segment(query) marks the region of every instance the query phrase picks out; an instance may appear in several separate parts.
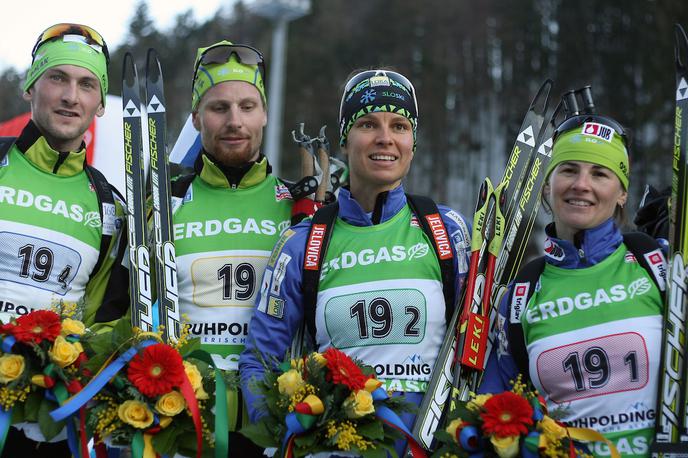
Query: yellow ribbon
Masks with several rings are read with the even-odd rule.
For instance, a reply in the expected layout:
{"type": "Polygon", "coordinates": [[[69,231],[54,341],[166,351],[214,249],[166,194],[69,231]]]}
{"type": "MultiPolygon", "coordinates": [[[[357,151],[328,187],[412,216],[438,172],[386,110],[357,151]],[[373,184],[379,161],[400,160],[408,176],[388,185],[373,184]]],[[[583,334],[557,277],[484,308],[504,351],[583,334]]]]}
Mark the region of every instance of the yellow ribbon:
{"type": "Polygon", "coordinates": [[[145,434],[143,435],[144,445],[143,458],[156,458],[157,456],[152,443],[153,436],[149,434],[145,434]]]}
{"type": "MultiPolygon", "coordinates": [[[[576,428],[568,427],[565,428],[570,439],[579,441],[592,442],[602,442],[606,443],[610,450],[611,456],[613,458],[620,458],[620,455],[614,444],[597,431],[585,428],[576,428]]],[[[548,441],[544,434],[540,434],[539,445],[538,443],[539,448],[546,448],[548,441]]]]}

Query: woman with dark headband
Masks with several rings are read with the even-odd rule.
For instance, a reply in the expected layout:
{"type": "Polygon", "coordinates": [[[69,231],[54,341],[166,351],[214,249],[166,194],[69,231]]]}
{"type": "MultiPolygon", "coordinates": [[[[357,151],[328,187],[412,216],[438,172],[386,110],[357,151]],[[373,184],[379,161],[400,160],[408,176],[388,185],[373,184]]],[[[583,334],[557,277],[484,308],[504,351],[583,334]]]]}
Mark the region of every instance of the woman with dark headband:
{"type": "MultiPolygon", "coordinates": [[[[667,267],[657,241],[644,234],[622,234],[619,229],[629,186],[629,163],[625,133],[615,120],[598,115],[577,115],[563,122],[557,129],[543,193],[544,202],[553,216],[553,222],[546,227],[545,256],[526,265],[517,276],[501,304],[496,351],[490,356],[480,392],[495,393],[510,389],[519,372],[545,397],[549,411],[561,411],[561,420],[575,427],[596,429],[612,442],[623,456],[649,456],[657,391],[663,307],[661,296],[665,281],[660,274],[667,267]]],[[[608,446],[600,442],[589,445],[594,456],[609,456],[608,446]]]]}
{"type": "MultiPolygon", "coordinates": [[[[418,403],[426,387],[446,329],[446,320],[467,271],[469,238],[468,224],[461,214],[430,202],[431,212],[420,203],[429,201],[406,196],[401,182],[408,172],[415,152],[418,111],[414,88],[402,74],[386,70],[371,70],[355,74],[346,85],[340,107],[340,145],[349,162],[350,187],[341,190],[337,203],[324,207],[313,218],[293,227],[285,233],[273,252],[264,277],[262,288],[250,326],[248,342],[240,360],[240,372],[253,422],[262,415],[249,388],[251,379],[263,377],[263,368],[256,353],[282,359],[303,324],[312,338],[311,345],[319,352],[335,347],[373,367],[387,389],[407,394],[409,400],[418,403]]],[[[408,414],[403,420],[410,429],[414,418],[408,414]]]]}

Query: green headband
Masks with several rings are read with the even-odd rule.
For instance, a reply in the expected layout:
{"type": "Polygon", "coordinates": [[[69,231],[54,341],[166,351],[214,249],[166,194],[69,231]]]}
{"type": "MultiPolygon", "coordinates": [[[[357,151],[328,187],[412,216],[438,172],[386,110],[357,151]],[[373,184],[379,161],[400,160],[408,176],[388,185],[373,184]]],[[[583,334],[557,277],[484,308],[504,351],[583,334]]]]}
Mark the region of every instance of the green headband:
{"type": "Polygon", "coordinates": [[[599,123],[589,122],[563,133],[555,141],[552,152],[552,158],[545,173],[547,177],[558,164],[568,161],[582,161],[600,165],[606,167],[616,174],[625,189],[628,189],[630,172],[628,154],[622,138],[610,127],[599,123]],[[611,134],[604,129],[611,129],[611,134]]]}
{"type": "Polygon", "coordinates": [[[33,62],[27,74],[23,89],[26,93],[45,71],[50,68],[61,65],[72,65],[84,68],[92,72],[99,81],[102,100],[102,105],[105,106],[106,95],[108,91],[107,65],[105,55],[80,41],[69,41],[69,34],[58,39],[45,42],[38,48],[33,62]]]}
{"type": "MultiPolygon", "coordinates": [[[[238,61],[236,54],[232,54],[228,62],[217,64],[200,65],[194,77],[192,99],[192,111],[196,110],[201,99],[206,92],[212,87],[223,82],[230,81],[244,81],[256,87],[261,96],[263,103],[267,105],[263,78],[257,65],[251,65],[243,64],[238,61]]],[[[220,45],[232,45],[233,43],[225,40],[207,47],[198,49],[197,53],[196,62],[200,59],[203,53],[210,48],[220,45]]]]}

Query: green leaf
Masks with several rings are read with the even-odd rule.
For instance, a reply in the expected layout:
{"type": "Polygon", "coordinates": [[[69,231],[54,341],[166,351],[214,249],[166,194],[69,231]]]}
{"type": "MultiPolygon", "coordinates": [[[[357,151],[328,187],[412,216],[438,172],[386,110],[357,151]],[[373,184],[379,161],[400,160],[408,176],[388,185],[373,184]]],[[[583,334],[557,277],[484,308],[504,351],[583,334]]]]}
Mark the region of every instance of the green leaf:
{"type": "Polygon", "coordinates": [[[120,319],[112,329],[111,333],[112,343],[118,347],[125,342],[133,337],[133,329],[130,321],[125,319],[120,319]]]}
{"type": "Polygon", "coordinates": [[[369,439],[378,440],[382,440],[384,437],[384,431],[382,423],[378,421],[361,424],[357,426],[357,432],[362,436],[369,439]]]}
{"type": "Polygon", "coordinates": [[[57,422],[53,421],[49,414],[50,412],[59,406],[55,403],[44,398],[42,401],[38,410],[38,421],[40,429],[46,440],[48,441],[55,437],[65,426],[65,422],[57,422]]]}
{"type": "Polygon", "coordinates": [[[182,356],[186,356],[194,351],[201,349],[201,344],[200,339],[196,338],[190,340],[180,347],[179,351],[182,356]]]}
{"type": "Polygon", "coordinates": [[[301,435],[297,436],[294,441],[297,446],[301,448],[308,449],[318,443],[318,435],[312,432],[301,435]]]}
{"type": "Polygon", "coordinates": [[[24,421],[37,422],[38,420],[38,413],[40,405],[44,398],[43,390],[38,390],[31,393],[27,398],[25,402],[23,407],[24,413],[24,421]]]}
{"type": "Polygon", "coordinates": [[[279,447],[279,437],[276,437],[275,434],[268,429],[265,423],[260,422],[245,426],[239,431],[240,433],[251,440],[258,445],[265,448],[274,447],[279,447]]]}
{"type": "Polygon", "coordinates": [[[449,443],[453,442],[453,439],[451,435],[445,430],[444,430],[439,429],[434,432],[434,437],[439,441],[445,443],[449,443]]]}
{"type": "Polygon", "coordinates": [[[174,427],[174,422],[169,426],[153,436],[153,444],[157,453],[163,455],[173,455],[176,450],[176,440],[179,432],[177,428],[174,427]]]}
{"type": "Polygon", "coordinates": [[[359,450],[357,450],[363,458],[386,458],[387,456],[387,452],[384,448],[380,447],[378,447],[374,449],[367,449],[363,451],[359,450]]]}
{"type": "Polygon", "coordinates": [[[94,355],[85,363],[84,367],[96,374],[104,364],[110,355],[109,353],[103,352],[102,353],[98,353],[94,355]]]}

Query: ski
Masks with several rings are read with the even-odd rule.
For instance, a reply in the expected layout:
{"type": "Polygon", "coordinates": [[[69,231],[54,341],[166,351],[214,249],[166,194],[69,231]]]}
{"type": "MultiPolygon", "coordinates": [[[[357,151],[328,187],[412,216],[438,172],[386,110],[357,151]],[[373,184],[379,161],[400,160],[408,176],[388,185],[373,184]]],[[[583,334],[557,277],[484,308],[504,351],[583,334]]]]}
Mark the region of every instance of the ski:
{"type": "Polygon", "coordinates": [[[688,38],[682,27],[676,24],[676,52],[675,56],[677,88],[676,92],[675,129],[672,168],[672,189],[669,218],[669,252],[665,310],[663,332],[660,375],[655,430],[655,440],[651,449],[653,456],[687,456],[688,444],[688,424],[686,406],[688,399],[688,362],[686,334],[687,310],[688,306],[686,264],[688,257],[688,175],[688,149],[685,144],[688,136],[688,38]]]}
{"type": "Polygon", "coordinates": [[[122,81],[123,131],[124,139],[128,234],[131,319],[133,326],[149,332],[154,330],[154,313],[152,301],[152,289],[149,252],[146,237],[145,184],[145,172],[142,146],[141,103],[137,71],[132,55],[128,52],[124,55],[122,81]]]}
{"type": "Polygon", "coordinates": [[[158,324],[162,326],[162,337],[165,342],[176,342],[180,336],[180,315],[178,302],[177,273],[174,241],[172,237],[172,219],[170,209],[171,192],[169,174],[169,160],[166,148],[166,114],[162,71],[157,52],[152,47],[147,52],[146,71],[146,105],[150,162],[150,173],[152,201],[154,263],[156,276],[157,307],[154,303],[154,309],[158,309],[158,324]]]}
{"type": "MultiPolygon", "coordinates": [[[[505,262],[498,246],[489,243],[482,235],[485,221],[493,221],[498,217],[501,240],[504,230],[513,224],[516,202],[526,176],[531,157],[537,146],[537,140],[543,127],[549,94],[553,84],[551,80],[546,80],[538,91],[529,107],[510,155],[499,188],[499,194],[494,196],[494,190],[481,188],[476,212],[480,209],[481,217],[475,217],[473,235],[480,234],[478,242],[472,242],[471,267],[467,281],[474,283],[465,288],[459,304],[472,304],[469,308],[457,306],[448,327],[412,431],[413,435],[422,446],[430,450],[434,441],[434,432],[442,422],[448,401],[467,395],[468,390],[476,390],[480,372],[490,347],[487,335],[494,317],[491,305],[494,301],[474,300],[476,289],[482,296],[486,290],[488,298],[492,296],[490,292],[508,281],[502,278],[505,262]],[[477,347],[473,355],[474,367],[481,367],[480,371],[474,369],[471,377],[461,376],[458,352],[474,340],[477,347]],[[495,271],[487,286],[484,275],[477,272],[486,251],[495,271]],[[473,325],[479,325],[471,333],[471,339],[467,343],[465,337],[471,317],[473,325]],[[481,323],[477,323],[484,316],[490,318],[481,323]],[[494,288],[484,289],[494,281],[494,288]],[[499,217],[494,213],[498,210],[502,213],[499,217]],[[459,377],[463,386],[459,386],[459,377]],[[492,204],[486,207],[491,199],[492,204]]],[[[533,198],[540,197],[535,192],[533,198]]]]}

